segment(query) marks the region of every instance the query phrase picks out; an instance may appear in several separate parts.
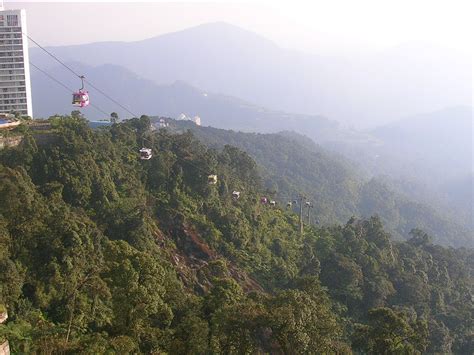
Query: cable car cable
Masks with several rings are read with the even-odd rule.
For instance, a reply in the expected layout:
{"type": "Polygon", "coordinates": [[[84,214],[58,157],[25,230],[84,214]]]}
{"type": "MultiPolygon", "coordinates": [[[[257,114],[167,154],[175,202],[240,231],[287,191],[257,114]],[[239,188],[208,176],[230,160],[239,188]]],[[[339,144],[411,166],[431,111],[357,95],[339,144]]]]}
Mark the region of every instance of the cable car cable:
{"type": "MultiPolygon", "coordinates": [[[[74,75],[87,83],[93,88],[110,100],[129,113],[133,116],[138,118],[138,115],[134,113],[124,106],[118,102],[102,90],[95,86],[90,81],[86,79],[75,71],[69,66],[62,61],[55,55],[49,51],[39,43],[27,34],[23,33],[26,37],[39,47],[42,50],[67,69],[74,75]]],[[[33,66],[51,78],[55,81],[59,83],[59,81],[53,78],[48,74],[44,71],[38,68],[37,66],[30,62],[33,66]]],[[[71,91],[74,91],[69,88],[61,83],[61,85],[71,91]]],[[[109,115],[103,111],[99,110],[103,113],[109,115]]],[[[126,125],[125,128],[129,128],[126,125]]],[[[142,139],[146,140],[145,138],[142,139]]]]}
{"type": "Polygon", "coordinates": [[[23,36],[24,35],[41,49],[54,59],[63,66],[71,72],[76,76],[80,78],[81,75],[77,74],[74,70],[64,63],[57,57],[53,54],[47,50],[30,36],[22,32],[23,36]]]}
{"type": "Polygon", "coordinates": [[[35,44],[42,50],[67,69],[73,74],[79,78],[82,79],[92,87],[108,99],[116,104],[124,110],[129,113],[134,117],[138,117],[138,116],[116,100],[93,84],[93,83],[86,79],[75,71],[69,66],[62,61],[55,55],[49,51],[30,36],[24,33],[22,34],[24,35],[35,44]]]}
{"type": "Polygon", "coordinates": [[[56,83],[64,88],[69,91],[71,91],[73,90],[58,80],[42,69],[40,68],[30,61],[29,64],[42,73],[52,80],[56,82],[56,83]]]}
{"type": "Polygon", "coordinates": [[[84,80],[89,86],[97,91],[110,100],[116,104],[124,110],[129,113],[134,117],[138,117],[138,115],[134,113],[127,108],[111,97],[103,91],[91,83],[88,79],[84,79],[84,80]]]}
{"type": "MultiPolygon", "coordinates": [[[[40,68],[36,65],[30,61],[29,64],[49,78],[54,81],[59,85],[66,89],[69,92],[73,91],[73,90],[51,75],[44,70],[40,68]]],[[[96,105],[91,103],[90,105],[95,108],[95,109],[108,116],[109,116],[109,113],[106,112],[96,105]]]]}

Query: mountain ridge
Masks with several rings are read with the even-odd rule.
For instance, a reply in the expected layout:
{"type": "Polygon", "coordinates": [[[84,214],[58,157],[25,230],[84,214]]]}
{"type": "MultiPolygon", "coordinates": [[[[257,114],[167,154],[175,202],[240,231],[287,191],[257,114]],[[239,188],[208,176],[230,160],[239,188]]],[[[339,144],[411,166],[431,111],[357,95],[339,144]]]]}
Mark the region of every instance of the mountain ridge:
{"type": "MultiPolygon", "coordinates": [[[[145,79],[121,66],[110,64],[105,64],[95,67],[86,66],[80,63],[72,63],[76,71],[87,71],[89,74],[87,79],[102,90],[106,92],[134,113],[146,112],[175,118],[182,113],[192,116],[199,115],[202,119],[203,124],[218,127],[237,130],[266,132],[293,129],[306,132],[310,131],[313,139],[320,140],[335,139],[339,136],[355,136],[359,134],[341,128],[337,122],[322,116],[315,116],[295,114],[269,109],[236,97],[208,92],[179,80],[170,85],[158,85],[151,80],[145,79]]],[[[67,92],[55,83],[46,78],[43,73],[33,72],[33,101],[36,108],[36,115],[46,117],[58,113],[62,114],[69,113],[72,109],[67,92]],[[44,90],[45,84],[48,89],[44,90]]],[[[87,88],[90,92],[91,103],[99,107],[102,111],[117,112],[120,117],[129,117],[130,113],[119,107],[92,88],[87,88]]],[[[50,75],[71,87],[78,84],[78,80],[60,67],[56,67],[49,70],[50,75]]],[[[91,119],[109,119],[93,106],[82,111],[91,119]]]]}
{"type": "MultiPolygon", "coordinates": [[[[470,85],[465,75],[470,69],[469,61],[455,56],[436,55],[422,51],[404,54],[397,59],[393,55],[379,55],[355,60],[342,57],[325,57],[284,49],[258,35],[231,25],[218,23],[211,26],[204,25],[176,32],[171,35],[163,35],[139,42],[113,43],[55,47],[53,52],[65,61],[76,60],[89,65],[112,63],[123,66],[143,77],[149,78],[159,84],[165,84],[180,80],[208,91],[239,97],[262,106],[284,111],[308,114],[322,114],[356,126],[386,122],[397,117],[444,106],[471,102],[470,85]],[[450,87],[449,93],[442,90],[446,87],[450,87]],[[424,99],[413,100],[414,96],[424,99]],[[426,78],[430,78],[429,87],[426,78]],[[249,32],[252,40],[248,40],[249,32]]],[[[31,48],[31,60],[39,66],[51,67],[50,62],[39,49],[31,48]]]]}

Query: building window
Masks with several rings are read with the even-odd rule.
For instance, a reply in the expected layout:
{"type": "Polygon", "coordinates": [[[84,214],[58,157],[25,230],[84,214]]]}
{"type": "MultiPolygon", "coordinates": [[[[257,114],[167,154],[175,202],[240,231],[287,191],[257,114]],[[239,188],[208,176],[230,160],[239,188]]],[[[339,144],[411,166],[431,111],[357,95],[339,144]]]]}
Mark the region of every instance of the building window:
{"type": "Polygon", "coordinates": [[[18,15],[7,15],[7,26],[18,26],[18,15]]]}

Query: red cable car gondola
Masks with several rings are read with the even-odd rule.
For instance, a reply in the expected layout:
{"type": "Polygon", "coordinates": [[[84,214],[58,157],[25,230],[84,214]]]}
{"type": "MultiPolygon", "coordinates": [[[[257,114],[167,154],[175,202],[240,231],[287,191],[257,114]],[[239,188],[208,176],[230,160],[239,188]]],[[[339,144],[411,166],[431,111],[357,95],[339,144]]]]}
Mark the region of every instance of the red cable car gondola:
{"type": "Polygon", "coordinates": [[[77,107],[85,107],[89,105],[90,101],[88,91],[84,90],[84,76],[80,76],[82,84],[82,87],[78,91],[73,93],[72,104],[77,107]]]}

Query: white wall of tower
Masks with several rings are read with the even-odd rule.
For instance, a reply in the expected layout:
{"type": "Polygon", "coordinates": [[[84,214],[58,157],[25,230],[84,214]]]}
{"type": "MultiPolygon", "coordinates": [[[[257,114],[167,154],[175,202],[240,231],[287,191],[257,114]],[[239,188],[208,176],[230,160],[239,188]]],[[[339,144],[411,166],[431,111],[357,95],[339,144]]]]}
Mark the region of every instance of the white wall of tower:
{"type": "Polygon", "coordinates": [[[25,9],[7,10],[0,11],[0,113],[18,112],[23,115],[33,116],[32,103],[31,84],[29,60],[26,13],[25,9]]]}

